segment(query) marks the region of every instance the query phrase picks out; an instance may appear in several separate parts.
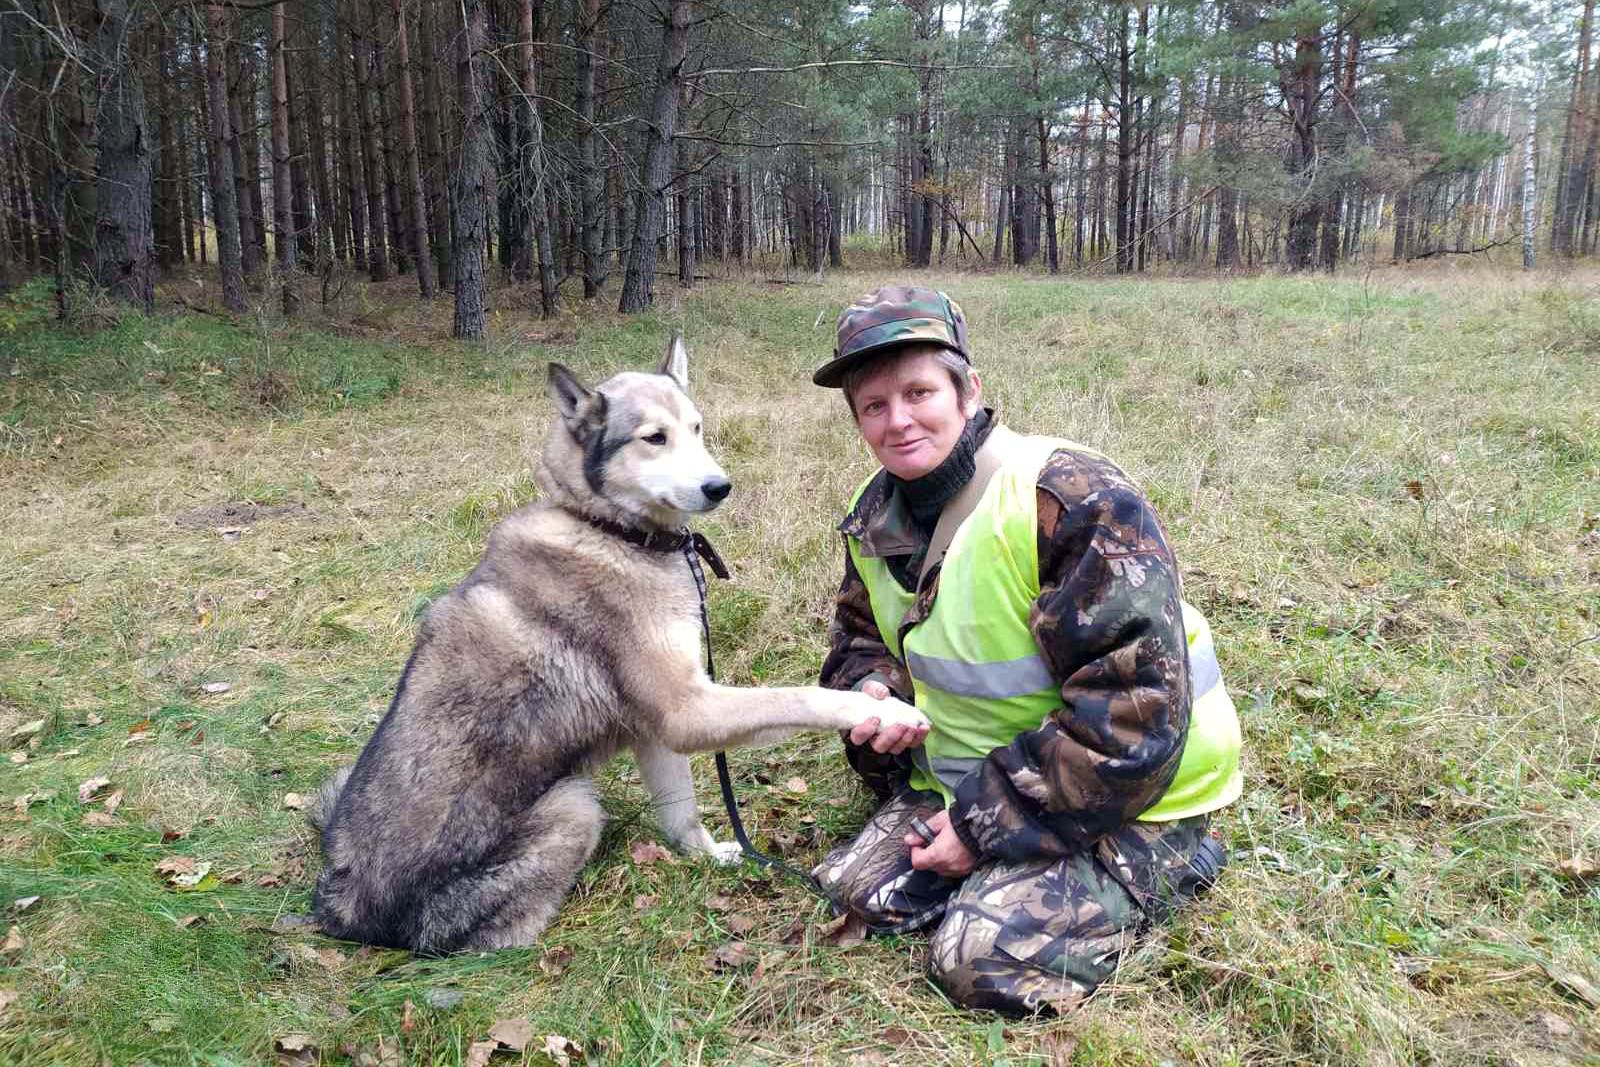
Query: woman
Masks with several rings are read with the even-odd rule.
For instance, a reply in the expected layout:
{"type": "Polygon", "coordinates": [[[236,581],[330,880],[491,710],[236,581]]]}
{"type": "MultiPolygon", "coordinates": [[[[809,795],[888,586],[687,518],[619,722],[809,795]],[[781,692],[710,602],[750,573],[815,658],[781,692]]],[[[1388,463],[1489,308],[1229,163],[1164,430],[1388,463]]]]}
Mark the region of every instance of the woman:
{"type": "Polygon", "coordinates": [[[1071,1007],[1110,975],[1137,934],[1215,879],[1224,855],[1209,833],[1209,814],[1239,796],[1239,730],[1202,617],[1181,602],[1178,568],[1150,502],[1113,462],[1092,449],[1059,439],[1019,436],[983,407],[962,312],[943,292],[890,285],[852,303],[839,318],[834,356],[813,375],[817,385],[842,389],[858,430],[882,469],[860,487],[842,524],[847,553],[821,684],[914,701],[933,723],[926,735],[864,724],[845,739],[847,760],[884,802],[863,831],[816,868],[818,879],[856,914],[877,929],[905,930],[935,924],[928,966],[935,981],[960,1004],[1015,1011],[1071,1007]]]}

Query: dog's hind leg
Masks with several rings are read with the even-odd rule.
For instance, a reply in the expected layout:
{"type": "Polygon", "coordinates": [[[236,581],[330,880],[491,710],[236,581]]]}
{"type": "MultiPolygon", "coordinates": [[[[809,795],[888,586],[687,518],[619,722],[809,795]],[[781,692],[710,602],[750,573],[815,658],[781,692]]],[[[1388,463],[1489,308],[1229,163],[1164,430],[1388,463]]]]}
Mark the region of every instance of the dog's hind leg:
{"type": "Polygon", "coordinates": [[[581,870],[598,845],[605,818],[589,777],[568,777],[555,784],[522,815],[521,826],[508,829],[508,839],[492,866],[447,886],[428,903],[417,947],[481,950],[529,946],[535,942],[558,911],[581,870]]]}
{"type": "Polygon", "coordinates": [[[688,758],[652,741],[640,740],[633,749],[643,782],[650,794],[659,826],[670,841],[685,851],[703,853],[722,863],[736,863],[743,852],[737,843],[717,843],[701,822],[688,758]]]}

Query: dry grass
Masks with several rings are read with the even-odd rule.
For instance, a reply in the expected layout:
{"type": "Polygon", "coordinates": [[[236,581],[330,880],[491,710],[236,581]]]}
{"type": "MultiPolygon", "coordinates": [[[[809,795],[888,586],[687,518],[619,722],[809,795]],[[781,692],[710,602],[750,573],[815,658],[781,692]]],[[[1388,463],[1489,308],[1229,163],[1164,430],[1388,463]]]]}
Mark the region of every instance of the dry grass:
{"type": "MultiPolygon", "coordinates": [[[[252,1062],[272,1058],[275,1038],[302,1031],[331,1063],[398,1039],[413,1063],[458,1063],[495,1018],[518,1016],[584,1044],[590,1062],[1558,1064],[1595,1061],[1600,1043],[1584,984],[1600,982],[1600,881],[1574,874],[1600,863],[1600,422],[1600,278],[1447,265],[1342,278],[1133,281],[976,274],[934,276],[968,311],[989,398],[1015,428],[1072,436],[1116,456],[1156,499],[1181,557],[1189,598],[1209,614],[1246,731],[1247,794],[1223,819],[1234,858],[1219,889],[1128,961],[1120,978],[1069,1019],[1006,1021],[951,1008],[923,978],[921,942],[906,938],[840,950],[784,932],[824,916],[799,886],[755,872],[631,862],[627,846],[653,834],[640,789],[620,762],[604,783],[614,821],[599,856],[540,948],[482,958],[419,961],[268,929],[276,916],[305,910],[317,863],[312,836],[283,802],[353,755],[383,710],[423,606],[470,568],[494,519],[534,496],[529,470],[546,428],[543,363],[558,358],[589,379],[654,360],[672,328],[687,332],[696,389],[736,493],[706,526],[736,572],[713,596],[718,668],[735,682],[797,682],[814,675],[839,562],[836,513],[870,467],[839,401],[808,386],[839,306],[886,276],[838,275],[817,286],[736,279],[662,297],[656,313],[632,320],[579,307],[546,324],[500,300],[487,347],[451,343],[446,306],[421,307],[408,281],[348,284],[336,305],[291,328],[262,310],[237,327],[204,315],[127,316],[98,332],[54,330],[21,297],[0,366],[0,551],[0,737],[42,718],[22,764],[0,763],[0,798],[51,792],[22,813],[0,808],[0,899],[43,897],[15,921],[26,944],[1,971],[0,1058],[8,1062],[252,1062]],[[85,825],[76,785],[101,774],[126,794],[114,826],[85,825]],[[179,894],[154,873],[169,852],[213,864],[217,884],[179,894]],[[720,971],[711,960],[738,916],[758,962],[720,971]]],[[[756,835],[808,860],[868,811],[825,737],[732,757],[756,835]]],[[[205,286],[180,278],[171,285],[195,301],[205,286]]]]}

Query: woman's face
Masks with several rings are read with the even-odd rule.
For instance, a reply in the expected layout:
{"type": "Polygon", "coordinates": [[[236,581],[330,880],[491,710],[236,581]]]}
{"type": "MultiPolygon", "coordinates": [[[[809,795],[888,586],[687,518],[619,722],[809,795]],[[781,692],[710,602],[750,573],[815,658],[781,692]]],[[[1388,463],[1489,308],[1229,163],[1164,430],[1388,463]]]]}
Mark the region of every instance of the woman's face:
{"type": "Polygon", "coordinates": [[[948,456],[961,435],[967,420],[978,411],[980,388],[976,374],[971,374],[971,390],[965,403],[961,402],[949,371],[936,361],[937,345],[910,346],[855,389],[852,399],[861,436],[885,470],[904,480],[914,480],[934,470],[948,456]]]}

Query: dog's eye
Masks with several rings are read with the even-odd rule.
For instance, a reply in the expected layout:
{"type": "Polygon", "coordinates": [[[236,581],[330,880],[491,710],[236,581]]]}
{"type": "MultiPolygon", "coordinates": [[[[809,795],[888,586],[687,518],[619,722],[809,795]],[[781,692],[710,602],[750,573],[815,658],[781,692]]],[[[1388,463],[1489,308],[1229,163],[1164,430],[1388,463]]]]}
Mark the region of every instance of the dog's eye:
{"type": "Polygon", "coordinates": [[[660,446],[667,444],[667,436],[664,431],[658,430],[643,437],[642,440],[653,445],[660,446]]]}

